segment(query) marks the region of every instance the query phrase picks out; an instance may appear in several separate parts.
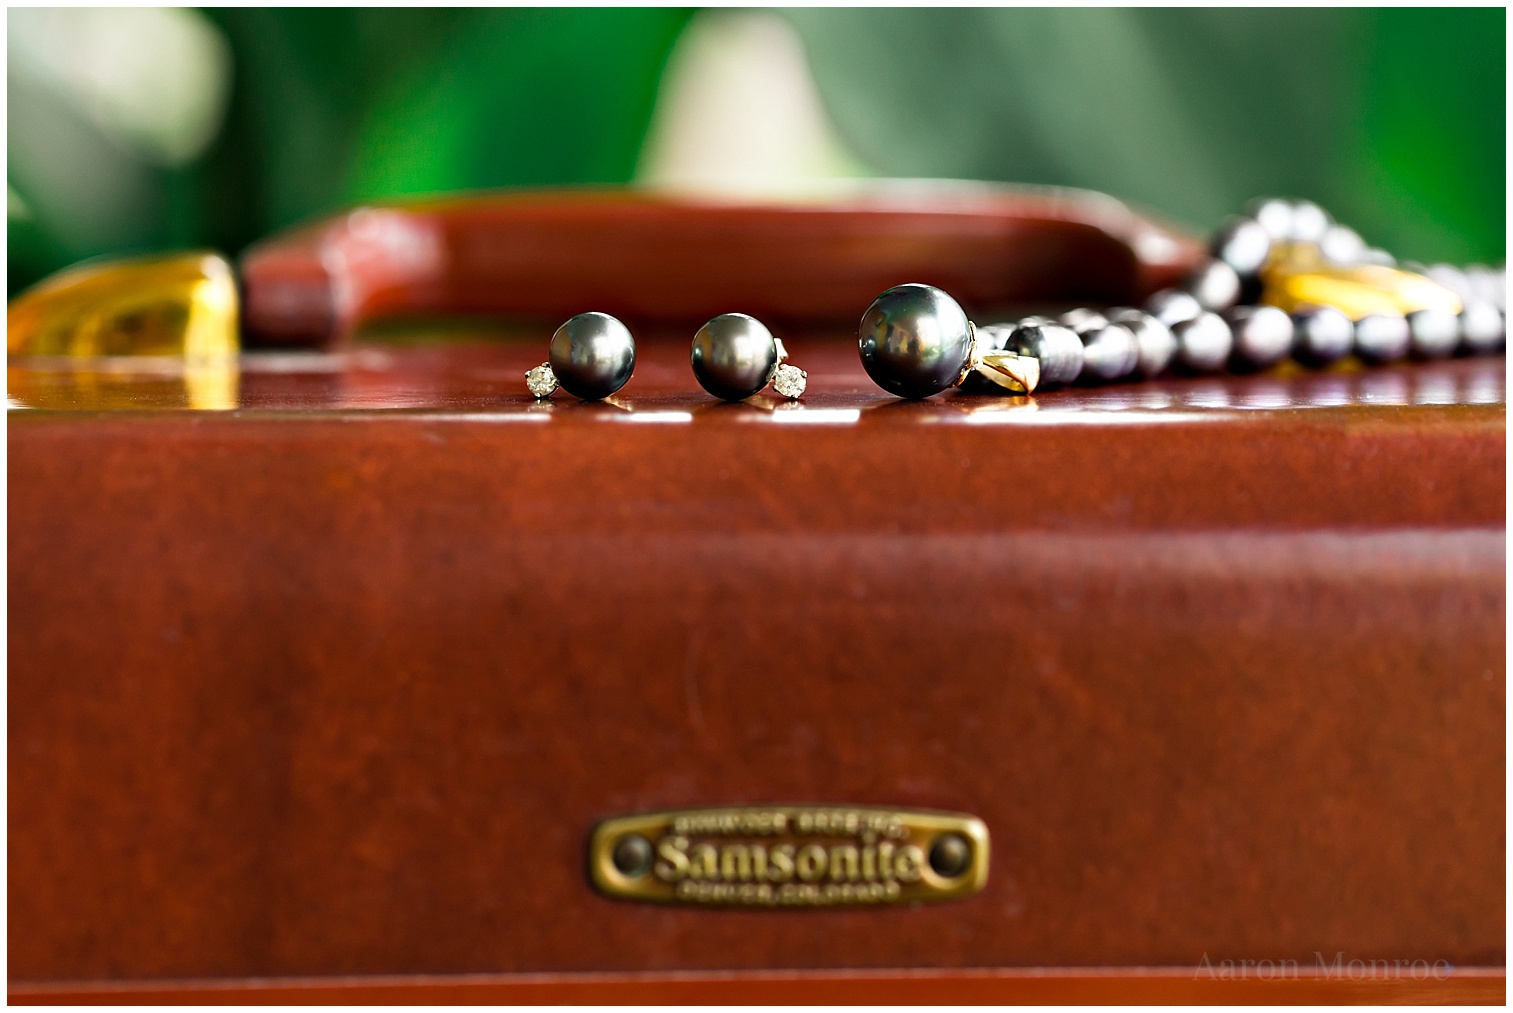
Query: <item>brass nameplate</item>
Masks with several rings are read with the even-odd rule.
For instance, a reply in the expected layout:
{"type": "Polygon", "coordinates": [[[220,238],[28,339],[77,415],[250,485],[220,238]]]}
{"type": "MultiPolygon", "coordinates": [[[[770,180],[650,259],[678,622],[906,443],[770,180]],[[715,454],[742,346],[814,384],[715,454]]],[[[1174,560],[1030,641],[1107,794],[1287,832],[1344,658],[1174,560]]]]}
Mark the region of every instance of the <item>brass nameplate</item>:
{"type": "Polygon", "coordinates": [[[901,904],[962,898],[981,890],[988,878],[988,832],[982,821],[970,815],[867,807],[778,805],[659,812],[610,819],[597,826],[590,841],[590,874],[595,887],[610,897],[651,902],[758,908],[901,904]]]}

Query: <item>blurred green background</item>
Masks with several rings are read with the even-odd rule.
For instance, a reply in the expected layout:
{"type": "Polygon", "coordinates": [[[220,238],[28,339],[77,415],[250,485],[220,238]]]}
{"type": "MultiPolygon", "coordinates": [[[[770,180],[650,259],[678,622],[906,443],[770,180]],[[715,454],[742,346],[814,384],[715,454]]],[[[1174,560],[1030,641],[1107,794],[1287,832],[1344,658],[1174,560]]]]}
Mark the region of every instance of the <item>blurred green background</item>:
{"type": "MultiPolygon", "coordinates": [[[[937,176],[1068,185],[1103,190],[1203,231],[1257,194],[1308,196],[1397,256],[1423,261],[1501,261],[1505,247],[1505,13],[1503,9],[1196,10],[793,10],[753,20],[689,9],[285,9],[8,11],[8,287],[11,294],[60,266],[98,254],[198,245],[234,252],[275,229],[356,201],[396,195],[500,186],[678,181],[677,160],[717,153],[752,112],[715,106],[697,115],[668,111],[720,92],[698,75],[725,74],[723,86],[778,96],[761,59],[782,60],[782,41],[742,46],[741,33],[776,24],[795,39],[802,88],[817,96],[827,154],[769,166],[768,183],[789,175],[937,176]],[[676,56],[707,18],[725,18],[701,58],[676,56]],[[669,66],[692,68],[672,90],[669,66]]],[[[780,103],[751,151],[785,151],[780,103]]]]}

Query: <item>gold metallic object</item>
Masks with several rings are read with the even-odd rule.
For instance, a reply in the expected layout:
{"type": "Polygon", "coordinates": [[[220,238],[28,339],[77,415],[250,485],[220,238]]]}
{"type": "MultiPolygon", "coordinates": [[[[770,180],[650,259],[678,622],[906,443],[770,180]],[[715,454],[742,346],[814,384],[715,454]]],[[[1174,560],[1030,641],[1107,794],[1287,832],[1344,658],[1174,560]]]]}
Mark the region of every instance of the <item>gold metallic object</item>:
{"type": "Polygon", "coordinates": [[[199,362],[221,361],[238,353],[238,293],[231,267],[221,256],[205,252],[151,256],[81,265],[57,273],[11,301],[7,313],[7,346],[9,355],[87,357],[110,356],[176,356],[199,362]]]}
{"type": "Polygon", "coordinates": [[[1032,394],[1039,382],[1040,374],[1039,359],[1006,351],[985,352],[976,367],[976,372],[1015,393],[1032,394]]]}
{"type": "Polygon", "coordinates": [[[595,829],[589,845],[590,877],[597,890],[613,898],[659,903],[768,909],[887,905],[964,898],[984,888],[988,873],[989,845],[986,825],[971,815],[868,807],[775,805],[669,811],[608,819],[595,829]]]}
{"type": "Polygon", "coordinates": [[[954,385],[959,386],[975,372],[997,385],[1017,394],[1031,395],[1038,385],[1040,377],[1040,364],[1038,359],[1009,351],[989,350],[983,335],[972,320],[968,320],[967,325],[970,337],[970,349],[968,357],[954,385]]]}
{"type": "Polygon", "coordinates": [[[1423,275],[1377,265],[1341,265],[1330,263],[1319,254],[1317,247],[1306,244],[1293,244],[1276,249],[1261,272],[1262,286],[1261,302],[1292,312],[1311,306],[1328,306],[1338,309],[1355,321],[1373,314],[1406,315],[1417,311],[1431,309],[1459,315],[1463,302],[1456,293],[1423,275]]]}

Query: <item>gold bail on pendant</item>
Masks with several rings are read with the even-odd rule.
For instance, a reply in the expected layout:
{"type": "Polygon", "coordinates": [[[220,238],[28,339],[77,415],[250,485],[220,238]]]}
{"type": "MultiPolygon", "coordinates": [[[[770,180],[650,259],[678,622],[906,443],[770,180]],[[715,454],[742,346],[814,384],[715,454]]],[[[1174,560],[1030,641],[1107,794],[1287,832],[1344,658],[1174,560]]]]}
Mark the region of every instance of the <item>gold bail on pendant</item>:
{"type": "Polygon", "coordinates": [[[1033,393],[1040,381],[1040,361],[1034,357],[1003,350],[982,350],[983,343],[979,332],[974,323],[969,320],[968,325],[971,335],[971,350],[967,369],[963,371],[962,381],[974,371],[995,384],[1017,394],[1029,395],[1033,393]]]}

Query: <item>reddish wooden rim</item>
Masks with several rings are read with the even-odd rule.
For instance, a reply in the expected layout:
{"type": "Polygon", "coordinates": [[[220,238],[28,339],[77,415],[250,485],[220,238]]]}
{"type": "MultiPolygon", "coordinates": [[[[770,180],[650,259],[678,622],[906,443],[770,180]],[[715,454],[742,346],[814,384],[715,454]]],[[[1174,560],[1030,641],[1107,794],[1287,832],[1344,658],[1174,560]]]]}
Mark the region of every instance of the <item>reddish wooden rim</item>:
{"type": "Polygon", "coordinates": [[[1415,976],[1410,970],[1324,973],[1303,967],[1294,973],[1248,967],[1244,970],[1198,968],[1064,968],[864,971],[668,972],[653,974],[561,974],[222,979],[168,981],[10,983],[7,998],[15,1004],[193,1004],[622,1003],[1006,1003],[1212,1003],[1237,1004],[1366,1003],[1502,1004],[1505,1000],[1505,968],[1442,968],[1415,976]]]}

